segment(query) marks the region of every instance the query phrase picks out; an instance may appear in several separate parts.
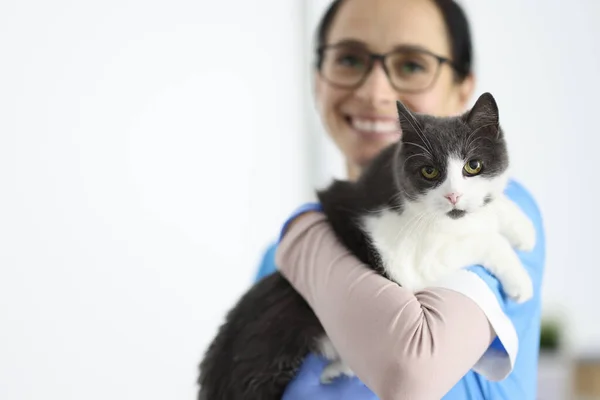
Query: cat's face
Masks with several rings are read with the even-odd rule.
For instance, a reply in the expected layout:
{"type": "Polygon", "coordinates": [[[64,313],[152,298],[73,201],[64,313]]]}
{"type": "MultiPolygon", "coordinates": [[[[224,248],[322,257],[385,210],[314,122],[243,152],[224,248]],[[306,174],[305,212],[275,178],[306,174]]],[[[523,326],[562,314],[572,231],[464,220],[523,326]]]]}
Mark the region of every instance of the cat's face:
{"type": "Polygon", "coordinates": [[[436,118],[428,116],[411,114],[398,102],[398,108],[403,129],[400,160],[403,160],[403,165],[399,166],[404,177],[402,189],[409,199],[420,207],[426,212],[458,218],[483,206],[503,191],[507,181],[508,156],[503,134],[498,122],[498,109],[491,94],[483,94],[470,111],[461,116],[449,118],[436,118]]]}

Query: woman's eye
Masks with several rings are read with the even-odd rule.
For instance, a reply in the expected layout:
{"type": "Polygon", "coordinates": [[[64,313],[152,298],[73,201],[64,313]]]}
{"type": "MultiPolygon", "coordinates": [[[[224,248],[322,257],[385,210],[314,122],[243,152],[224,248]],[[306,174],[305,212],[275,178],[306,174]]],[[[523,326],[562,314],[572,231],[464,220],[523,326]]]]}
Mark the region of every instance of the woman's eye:
{"type": "Polygon", "coordinates": [[[405,62],[401,65],[401,72],[405,74],[412,74],[418,72],[424,71],[425,69],[423,66],[415,62],[409,61],[405,62]]]}
{"type": "Polygon", "coordinates": [[[338,64],[349,67],[361,67],[363,63],[362,64],[362,60],[359,57],[351,55],[345,55],[347,56],[342,56],[338,58],[338,64]]]}

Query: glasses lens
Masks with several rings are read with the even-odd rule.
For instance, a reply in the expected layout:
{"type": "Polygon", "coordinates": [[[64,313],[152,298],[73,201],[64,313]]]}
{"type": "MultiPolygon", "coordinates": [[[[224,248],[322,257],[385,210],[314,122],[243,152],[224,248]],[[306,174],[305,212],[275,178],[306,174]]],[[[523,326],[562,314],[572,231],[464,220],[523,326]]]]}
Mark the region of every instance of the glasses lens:
{"type": "Polygon", "coordinates": [[[426,89],[433,83],[437,76],[440,64],[436,57],[424,52],[410,50],[390,54],[387,60],[387,68],[389,72],[392,83],[398,90],[415,91],[426,89]]]}
{"type": "Polygon", "coordinates": [[[350,87],[359,83],[367,72],[369,68],[369,54],[364,50],[349,46],[341,46],[324,49],[321,72],[325,79],[337,85],[350,87]]]}

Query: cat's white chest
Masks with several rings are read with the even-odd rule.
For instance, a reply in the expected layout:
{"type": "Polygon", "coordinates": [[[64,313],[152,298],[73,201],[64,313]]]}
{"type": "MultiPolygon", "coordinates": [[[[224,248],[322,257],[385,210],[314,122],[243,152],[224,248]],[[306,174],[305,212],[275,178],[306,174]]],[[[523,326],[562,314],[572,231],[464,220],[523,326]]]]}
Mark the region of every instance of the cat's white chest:
{"type": "Polygon", "coordinates": [[[385,269],[392,279],[403,286],[412,290],[418,290],[443,278],[444,274],[452,272],[439,257],[439,250],[450,242],[463,239],[467,241],[469,236],[498,231],[499,222],[493,210],[494,206],[490,205],[458,219],[453,219],[445,215],[433,216],[419,212],[422,210],[407,208],[402,214],[389,210],[385,210],[375,216],[366,217],[363,221],[363,225],[380,255],[385,269]]]}

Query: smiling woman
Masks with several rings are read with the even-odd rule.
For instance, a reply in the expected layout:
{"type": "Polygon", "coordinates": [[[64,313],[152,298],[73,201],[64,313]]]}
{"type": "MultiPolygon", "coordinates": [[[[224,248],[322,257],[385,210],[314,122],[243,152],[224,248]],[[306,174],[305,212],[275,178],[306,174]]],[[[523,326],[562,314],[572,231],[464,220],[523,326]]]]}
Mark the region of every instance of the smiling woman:
{"type": "Polygon", "coordinates": [[[315,95],[321,117],[328,133],[345,156],[348,176],[354,180],[364,165],[386,145],[396,141],[399,137],[395,101],[400,100],[412,110],[439,116],[457,114],[463,111],[472,94],[473,80],[471,73],[471,43],[468,26],[463,13],[453,1],[382,0],[370,1],[353,0],[343,1],[333,1],[318,29],[318,36],[315,85],[315,95]]]}
{"type": "MultiPolygon", "coordinates": [[[[497,278],[478,266],[471,266],[444,283],[415,292],[392,284],[385,278],[372,273],[339,242],[317,205],[305,205],[290,217],[279,243],[266,254],[257,279],[279,269],[313,309],[336,349],[358,378],[338,380],[329,385],[321,385],[318,380],[328,362],[313,355],[308,356],[296,377],[288,386],[283,399],[407,399],[443,399],[485,398],[534,400],[536,390],[536,364],[539,342],[540,288],[545,262],[544,234],[537,203],[520,184],[511,180],[505,193],[535,222],[537,241],[535,249],[520,259],[533,283],[533,299],[519,306],[509,300],[497,278]],[[463,334],[468,325],[469,335],[463,334]]],[[[445,117],[462,114],[473,94],[472,50],[469,24],[460,6],[453,0],[334,0],[318,25],[314,78],[314,92],[318,113],[327,133],[343,156],[348,179],[357,180],[366,166],[384,149],[402,137],[396,106],[398,100],[413,112],[445,117]]],[[[450,210],[450,216],[460,217],[466,195],[451,191],[432,199],[450,210]]],[[[453,165],[453,179],[461,180],[481,173],[483,166],[477,158],[453,165]]],[[[427,165],[420,171],[426,179],[434,180],[446,172],[427,165]]]]}

